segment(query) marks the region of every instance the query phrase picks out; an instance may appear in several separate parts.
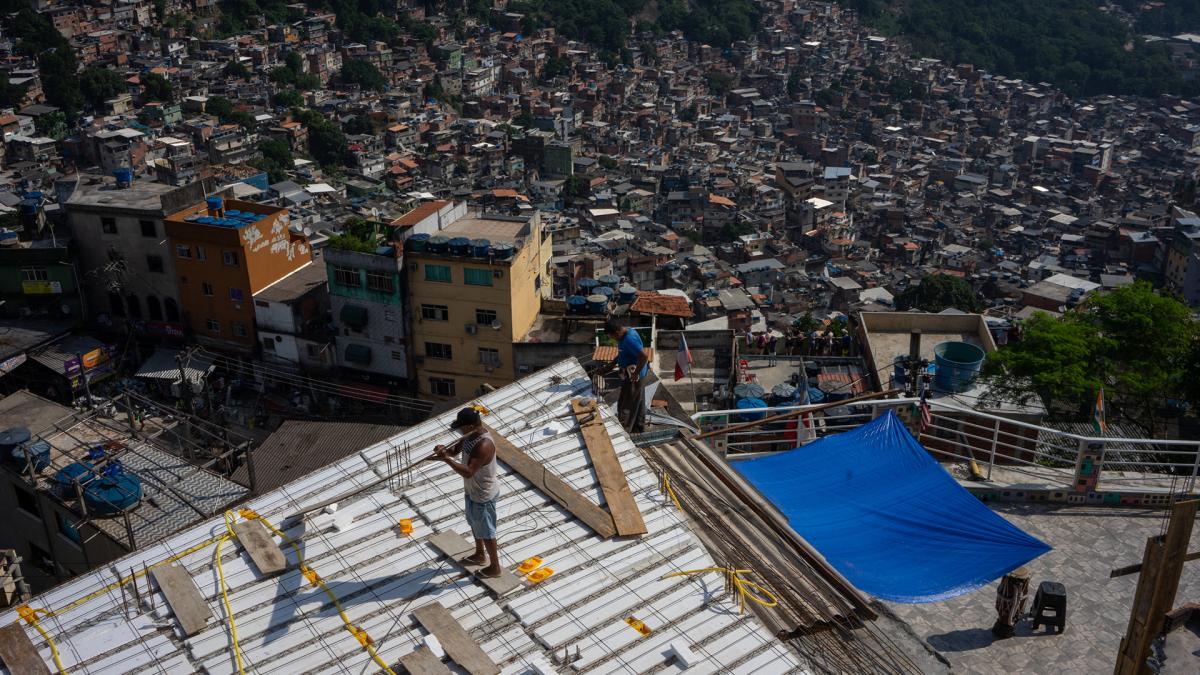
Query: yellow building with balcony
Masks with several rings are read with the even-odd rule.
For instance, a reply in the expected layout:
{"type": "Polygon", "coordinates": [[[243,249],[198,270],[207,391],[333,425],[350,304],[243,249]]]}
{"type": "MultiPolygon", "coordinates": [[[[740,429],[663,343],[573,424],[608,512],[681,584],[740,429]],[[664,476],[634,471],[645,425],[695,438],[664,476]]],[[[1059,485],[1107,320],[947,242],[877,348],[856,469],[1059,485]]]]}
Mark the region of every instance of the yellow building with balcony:
{"type": "Polygon", "coordinates": [[[537,319],[543,297],[549,297],[551,286],[549,271],[552,250],[550,237],[543,231],[536,211],[531,217],[488,216],[460,218],[433,236],[413,235],[408,242],[405,263],[410,298],[414,364],[421,394],[445,400],[463,400],[478,397],[484,384],[499,386],[516,381],[513,344],[524,339],[537,319]]]}

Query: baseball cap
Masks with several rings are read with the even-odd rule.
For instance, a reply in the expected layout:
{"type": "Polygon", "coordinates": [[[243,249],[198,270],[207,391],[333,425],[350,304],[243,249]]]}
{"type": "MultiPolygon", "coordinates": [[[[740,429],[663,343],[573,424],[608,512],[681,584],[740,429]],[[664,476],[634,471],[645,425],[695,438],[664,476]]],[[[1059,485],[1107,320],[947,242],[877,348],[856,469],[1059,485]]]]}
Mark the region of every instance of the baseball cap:
{"type": "Polygon", "coordinates": [[[457,415],[455,420],[451,425],[451,429],[459,429],[463,427],[480,423],[481,419],[480,413],[472,408],[468,407],[460,410],[457,415]]]}

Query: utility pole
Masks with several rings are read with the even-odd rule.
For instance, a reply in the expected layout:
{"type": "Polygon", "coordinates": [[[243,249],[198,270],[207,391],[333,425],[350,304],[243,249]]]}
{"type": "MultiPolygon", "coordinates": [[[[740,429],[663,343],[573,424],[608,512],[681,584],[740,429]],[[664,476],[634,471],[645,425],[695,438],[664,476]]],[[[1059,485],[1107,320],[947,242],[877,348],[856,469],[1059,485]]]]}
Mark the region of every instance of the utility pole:
{"type": "Polygon", "coordinates": [[[180,375],[181,390],[181,397],[183,401],[182,421],[189,456],[192,456],[192,438],[190,417],[192,412],[191,400],[192,396],[191,388],[186,375],[186,364],[190,359],[194,348],[189,348],[175,355],[180,375]]]}
{"type": "Polygon", "coordinates": [[[921,374],[920,354],[921,340],[921,330],[915,328],[911,330],[909,347],[908,364],[909,376],[906,383],[907,396],[911,397],[916,396],[920,390],[919,378],[921,374]]]}

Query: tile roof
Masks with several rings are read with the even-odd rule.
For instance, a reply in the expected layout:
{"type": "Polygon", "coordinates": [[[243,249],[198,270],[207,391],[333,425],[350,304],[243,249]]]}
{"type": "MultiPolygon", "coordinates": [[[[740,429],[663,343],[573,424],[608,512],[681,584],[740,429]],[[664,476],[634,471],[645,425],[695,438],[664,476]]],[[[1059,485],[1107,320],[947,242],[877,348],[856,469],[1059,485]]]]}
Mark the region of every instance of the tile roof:
{"type": "MultiPolygon", "coordinates": [[[[523,673],[565,651],[579,655],[572,668],[597,673],[661,672],[673,642],[693,651],[692,672],[753,673],[799,672],[805,664],[798,653],[776,638],[753,614],[740,615],[734,600],[720,595],[720,572],[664,578],[666,573],[706,568],[717,564],[682,516],[658,491],[658,477],[617,422],[614,410],[602,404],[600,413],[649,532],[640,538],[601,539],[532,484],[502,466],[498,502],[502,564],[510,569],[526,558],[539,555],[555,573],[542,583],[521,586],[499,600],[424,541],[430,533],[451,531],[470,536],[462,511],[462,479],[442,463],[417,464],[405,484],[373,489],[339,503],[335,513],[311,515],[303,523],[284,523],[298,508],[375,482],[406,449],[421,457],[432,443],[452,438],[449,425],[455,411],[427,421],[246,504],[297,540],[307,563],[339,599],[349,620],[370,636],[381,659],[390,664],[415,650],[425,638],[411,611],[439,601],[506,673],[523,673]],[[398,518],[412,518],[415,536],[401,538],[395,529],[398,518]],[[652,630],[645,638],[625,621],[634,616],[652,630]]],[[[138,671],[234,673],[230,636],[213,563],[214,548],[203,544],[226,530],[221,518],[214,518],[113,563],[118,570],[158,564],[199,544],[200,549],[178,558],[216,618],[189,639],[181,636],[161,594],[141,583],[140,593],[153,595],[159,609],[149,613],[127,612],[107,568],[82,575],[34,599],[31,606],[62,611],[43,621],[69,671],[86,675],[138,671]]],[[[357,673],[377,670],[323,591],[310,586],[296,567],[296,553],[284,547],[290,565],[284,573],[263,579],[236,543],[222,548],[222,564],[247,672],[357,673]]],[[[479,399],[491,411],[487,423],[587,498],[602,504],[602,492],[574,424],[557,418],[572,397],[591,394],[590,382],[577,362],[569,359],[479,399]]],[[[20,624],[48,665],[52,660],[46,641],[31,627],[20,624]]],[[[7,610],[0,621],[17,622],[16,610],[7,610]]]]}
{"type": "Polygon", "coordinates": [[[679,296],[662,294],[655,292],[640,292],[630,308],[633,313],[651,314],[689,318],[693,316],[693,312],[687,299],[679,296]]]}

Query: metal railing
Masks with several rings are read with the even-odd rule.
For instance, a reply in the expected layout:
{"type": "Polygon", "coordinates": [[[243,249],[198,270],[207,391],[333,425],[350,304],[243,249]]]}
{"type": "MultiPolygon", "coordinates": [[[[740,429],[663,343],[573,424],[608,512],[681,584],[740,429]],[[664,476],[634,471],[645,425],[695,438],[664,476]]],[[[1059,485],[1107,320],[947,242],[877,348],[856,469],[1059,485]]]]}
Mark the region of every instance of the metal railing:
{"type": "MultiPolygon", "coordinates": [[[[968,408],[958,404],[930,398],[930,421],[918,436],[923,445],[939,462],[974,464],[982,480],[1005,484],[1024,483],[1050,489],[1068,489],[1076,487],[1081,454],[1090,460],[1092,453],[1100,457],[1087,468],[1095,468],[1098,488],[1116,491],[1193,492],[1200,474],[1200,441],[1083,435],[968,408]]],[[[902,398],[853,402],[749,429],[736,429],[722,434],[721,429],[782,413],[815,409],[815,405],[702,411],[691,416],[700,431],[714,433],[706,442],[729,458],[741,458],[789,450],[826,436],[857,428],[889,410],[898,411],[913,420],[919,420],[918,399],[902,398]]]]}

